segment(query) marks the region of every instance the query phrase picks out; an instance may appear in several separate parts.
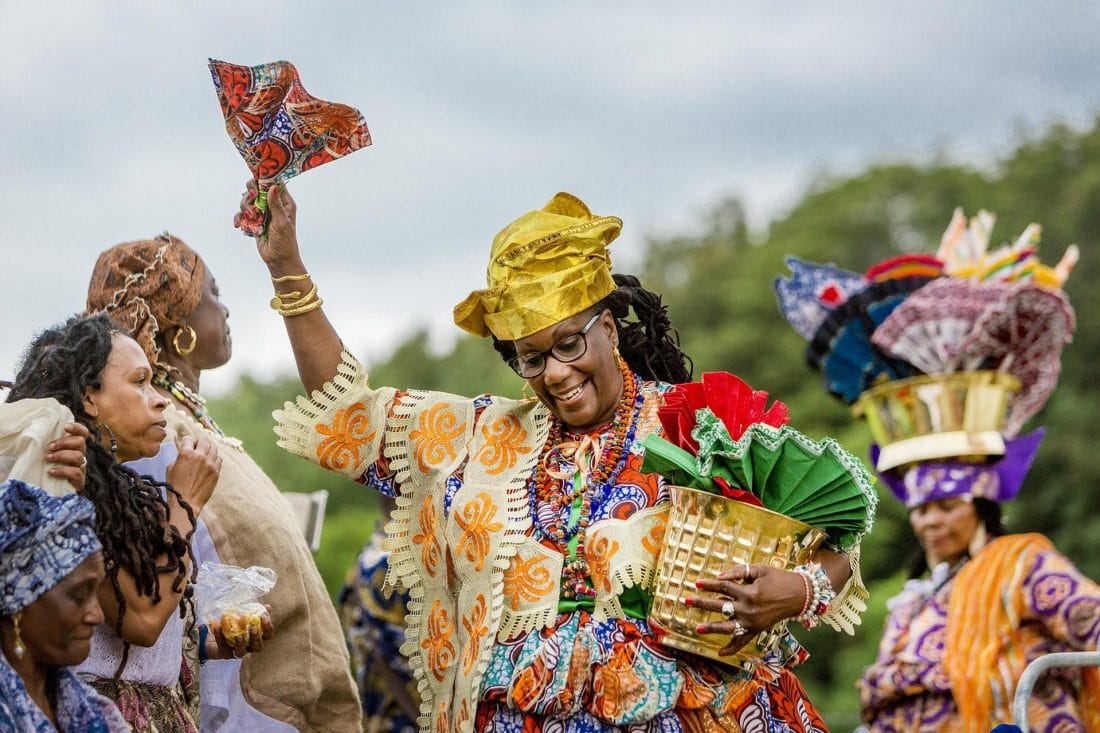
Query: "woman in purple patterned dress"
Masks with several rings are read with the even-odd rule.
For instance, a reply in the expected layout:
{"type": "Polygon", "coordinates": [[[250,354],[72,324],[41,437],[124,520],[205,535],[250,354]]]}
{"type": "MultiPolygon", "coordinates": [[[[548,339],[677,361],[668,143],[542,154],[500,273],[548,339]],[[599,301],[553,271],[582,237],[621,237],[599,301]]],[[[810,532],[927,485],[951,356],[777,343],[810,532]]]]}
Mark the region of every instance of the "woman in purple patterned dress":
{"type": "MultiPolygon", "coordinates": [[[[1001,502],[1015,497],[1042,437],[1038,431],[1007,443],[1006,456],[991,466],[960,461],[916,463],[900,477],[884,473],[884,480],[909,509],[910,522],[923,550],[903,591],[889,602],[890,613],[876,661],[859,682],[863,718],[871,731],[988,731],[998,723],[1010,722],[1014,691],[1026,664],[1047,653],[1097,649],[1100,635],[1100,586],[1082,574],[1040,534],[1008,535],[1001,522],[1001,502]]],[[[1055,669],[1039,680],[1028,706],[1030,730],[1047,733],[1100,730],[1100,676],[1094,670],[1055,669]]]]}

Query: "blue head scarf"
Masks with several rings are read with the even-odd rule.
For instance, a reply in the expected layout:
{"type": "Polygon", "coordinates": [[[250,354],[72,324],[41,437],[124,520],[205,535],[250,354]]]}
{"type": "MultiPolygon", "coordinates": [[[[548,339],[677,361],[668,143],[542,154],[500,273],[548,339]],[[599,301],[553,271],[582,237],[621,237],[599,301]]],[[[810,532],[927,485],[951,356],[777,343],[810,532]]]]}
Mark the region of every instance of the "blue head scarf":
{"type": "Polygon", "coordinates": [[[93,503],[77,494],[54,498],[39,488],[15,479],[10,479],[0,484],[0,615],[11,615],[22,610],[47,592],[91,555],[101,550],[101,545],[95,533],[93,503]]]}

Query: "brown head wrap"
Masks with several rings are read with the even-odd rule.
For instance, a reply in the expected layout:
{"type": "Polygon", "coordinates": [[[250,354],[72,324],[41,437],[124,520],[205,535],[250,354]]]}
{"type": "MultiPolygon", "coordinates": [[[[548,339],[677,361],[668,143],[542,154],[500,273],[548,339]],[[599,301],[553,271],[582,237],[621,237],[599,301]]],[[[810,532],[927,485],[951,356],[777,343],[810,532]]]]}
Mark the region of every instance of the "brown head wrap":
{"type": "Polygon", "coordinates": [[[88,312],[105,312],[118,326],[129,331],[142,347],[151,363],[167,368],[160,360],[160,351],[156,340],[160,331],[179,325],[195,308],[201,299],[206,267],[198,255],[179,239],[167,232],[155,238],[119,244],[101,253],[96,263],[89,286],[87,305],[88,312]]]}

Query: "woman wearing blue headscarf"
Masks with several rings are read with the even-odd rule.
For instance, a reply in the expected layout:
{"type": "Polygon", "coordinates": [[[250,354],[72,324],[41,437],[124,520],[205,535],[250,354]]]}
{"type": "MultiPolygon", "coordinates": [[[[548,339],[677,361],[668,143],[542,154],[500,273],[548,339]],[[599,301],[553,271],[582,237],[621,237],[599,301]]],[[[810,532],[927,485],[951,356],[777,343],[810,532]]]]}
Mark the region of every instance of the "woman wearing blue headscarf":
{"type": "Polygon", "coordinates": [[[68,667],[78,664],[89,654],[92,630],[105,619],[96,594],[105,574],[101,546],[95,532],[93,504],[77,493],[55,498],[36,487],[11,478],[0,485],[0,689],[0,732],[45,733],[53,731],[101,733],[130,730],[114,704],[82,683],[68,667]]]}

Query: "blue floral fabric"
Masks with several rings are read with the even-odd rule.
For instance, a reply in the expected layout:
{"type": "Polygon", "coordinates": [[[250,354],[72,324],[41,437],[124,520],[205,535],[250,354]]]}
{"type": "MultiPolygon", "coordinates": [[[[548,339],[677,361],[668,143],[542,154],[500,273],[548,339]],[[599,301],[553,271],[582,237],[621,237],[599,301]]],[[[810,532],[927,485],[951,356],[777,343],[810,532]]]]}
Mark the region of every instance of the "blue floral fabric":
{"type": "Polygon", "coordinates": [[[0,485],[0,615],[11,615],[31,604],[68,575],[89,556],[102,549],[95,533],[95,513],[93,504],[84,497],[74,494],[54,498],[39,488],[15,479],[9,479],[0,485]]]}
{"type": "Polygon", "coordinates": [[[58,727],[54,727],[45,715],[30,698],[21,678],[0,653],[0,732],[5,733],[98,733],[115,733],[131,730],[113,704],[82,683],[69,669],[63,668],[57,671],[56,712],[58,727]]]}

